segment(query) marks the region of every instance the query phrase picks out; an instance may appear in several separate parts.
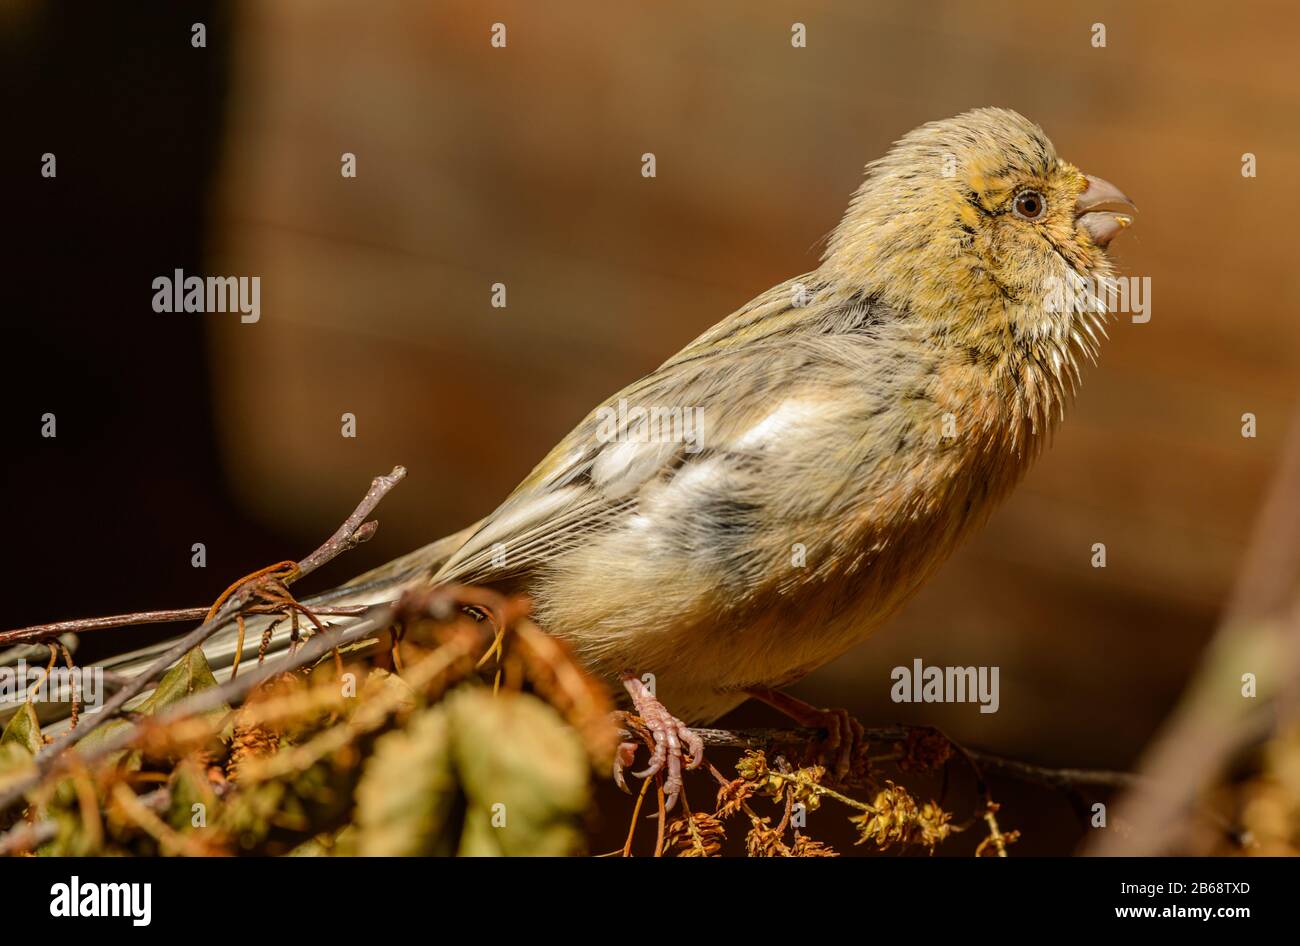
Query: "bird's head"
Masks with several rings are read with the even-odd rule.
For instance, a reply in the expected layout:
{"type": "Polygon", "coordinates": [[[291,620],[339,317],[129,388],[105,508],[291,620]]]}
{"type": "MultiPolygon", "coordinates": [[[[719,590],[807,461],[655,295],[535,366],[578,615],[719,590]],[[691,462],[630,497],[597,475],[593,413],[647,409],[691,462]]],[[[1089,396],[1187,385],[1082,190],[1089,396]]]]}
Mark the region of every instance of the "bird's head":
{"type": "Polygon", "coordinates": [[[937,323],[946,335],[974,347],[994,346],[1009,338],[1031,344],[1049,340],[1067,348],[1083,314],[1055,309],[1049,302],[1055,289],[1111,275],[1106,249],[1111,239],[1132,222],[1132,217],[1102,209],[1107,205],[1133,205],[1116,187],[1063,161],[1042,129],[1013,110],[985,108],[922,126],[907,134],[882,158],[868,165],[866,178],[828,244],[821,268],[828,277],[880,296],[896,308],[937,323]]]}
{"type": "Polygon", "coordinates": [[[1097,277],[1111,273],[1106,251],[1113,236],[1132,223],[1132,217],[1102,209],[1106,205],[1133,205],[1118,188],[1061,160],[1046,133],[1022,114],[1001,108],[982,108],[911,130],[885,156],[867,166],[867,176],[828,244],[823,264],[899,297],[890,301],[917,313],[983,298],[993,304],[1036,304],[1050,277],[1097,277]]]}

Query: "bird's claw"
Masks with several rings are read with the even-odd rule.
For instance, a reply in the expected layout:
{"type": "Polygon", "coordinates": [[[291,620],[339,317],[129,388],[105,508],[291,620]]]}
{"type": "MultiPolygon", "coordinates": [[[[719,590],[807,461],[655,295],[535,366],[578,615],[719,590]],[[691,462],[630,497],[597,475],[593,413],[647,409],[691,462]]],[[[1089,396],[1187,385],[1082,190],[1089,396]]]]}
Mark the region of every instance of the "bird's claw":
{"type": "Polygon", "coordinates": [[[815,721],[815,725],[826,730],[827,736],[819,748],[824,758],[834,759],[833,773],[836,779],[841,782],[848,778],[852,770],[854,760],[865,740],[864,728],[860,722],[845,709],[825,709],[815,721]]]}
{"type": "Polygon", "coordinates": [[[781,691],[764,687],[754,687],[747,690],[749,694],[772,706],[802,725],[824,730],[826,735],[817,746],[817,758],[833,763],[831,772],[836,781],[843,783],[853,774],[855,760],[861,755],[865,744],[865,732],[862,724],[845,709],[821,709],[781,691]]]}
{"type": "Polygon", "coordinates": [[[637,746],[632,742],[621,742],[616,750],[613,763],[613,778],[616,784],[622,791],[632,794],[625,783],[624,770],[633,763],[637,746]]]}
{"type": "MultiPolygon", "coordinates": [[[[701,739],[663,706],[640,678],[630,673],[623,675],[622,681],[631,698],[635,712],[641,721],[653,744],[649,765],[643,770],[633,773],[637,778],[649,778],[666,770],[663,787],[666,798],[665,812],[673,808],[682,789],[682,770],[698,768],[703,763],[704,749],[701,739]]],[[[616,784],[626,791],[623,770],[632,764],[636,749],[636,743],[624,742],[617,749],[614,762],[614,777],[616,784]]]]}

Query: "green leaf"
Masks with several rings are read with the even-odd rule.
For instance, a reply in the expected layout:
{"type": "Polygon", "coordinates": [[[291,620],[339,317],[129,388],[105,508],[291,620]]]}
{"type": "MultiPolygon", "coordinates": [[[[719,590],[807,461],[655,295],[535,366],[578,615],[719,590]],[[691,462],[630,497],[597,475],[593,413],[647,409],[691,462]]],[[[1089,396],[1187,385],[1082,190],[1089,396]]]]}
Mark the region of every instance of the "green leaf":
{"type": "Polygon", "coordinates": [[[452,768],[446,711],[439,705],[414,714],[403,729],[387,733],[378,740],[357,789],[357,830],[352,841],[358,854],[365,856],[447,856],[455,852],[460,826],[456,812],[460,805],[452,768]]]}
{"type": "Polygon", "coordinates": [[[454,762],[468,806],[458,853],[463,856],[552,856],[579,853],[583,842],[582,819],[589,802],[589,763],[581,738],[550,705],[531,695],[506,691],[494,695],[485,688],[461,688],[444,701],[451,724],[454,762]]]}
{"type": "Polygon", "coordinates": [[[0,791],[13,783],[21,781],[36,771],[33,755],[22,745],[17,742],[0,743],[0,791]]]}
{"type": "Polygon", "coordinates": [[[184,760],[173,770],[170,781],[170,801],[165,820],[177,831],[188,832],[208,827],[215,824],[219,815],[216,792],[202,767],[192,760],[184,760]],[[195,824],[197,814],[195,805],[201,805],[202,824],[195,824]]]}
{"type": "Polygon", "coordinates": [[[44,744],[41,734],[39,719],[31,702],[23,702],[0,736],[0,745],[18,745],[23,747],[34,756],[40,751],[44,744]]]}
{"type": "MultiPolygon", "coordinates": [[[[80,743],[82,749],[91,749],[108,740],[131,726],[130,721],[119,718],[110,720],[89,733],[80,743]]],[[[104,765],[111,766],[122,764],[127,771],[138,771],[142,766],[142,759],[140,751],[135,749],[122,749],[105,756],[104,765]]]]}
{"type": "MultiPolygon", "coordinates": [[[[194,693],[218,686],[201,647],[195,647],[167,672],[151,695],[134,710],[138,714],[153,714],[180,701],[194,693]]],[[[224,715],[226,707],[216,711],[224,715]]]]}
{"type": "Polygon", "coordinates": [[[24,702],[6,726],[0,738],[0,788],[13,781],[19,781],[35,771],[34,757],[43,746],[39,723],[34,707],[28,702],[24,702]]]}

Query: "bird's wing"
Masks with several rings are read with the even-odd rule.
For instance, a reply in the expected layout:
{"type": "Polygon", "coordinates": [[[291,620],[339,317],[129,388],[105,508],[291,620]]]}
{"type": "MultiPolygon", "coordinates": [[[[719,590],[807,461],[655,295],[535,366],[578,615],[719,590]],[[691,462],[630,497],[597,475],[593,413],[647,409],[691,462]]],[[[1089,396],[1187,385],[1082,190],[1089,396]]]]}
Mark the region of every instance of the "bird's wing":
{"type": "Polygon", "coordinates": [[[796,279],[773,289],[710,330],[650,374],[609,398],[561,441],[494,513],[490,514],[435,574],[436,581],[493,582],[526,572],[612,526],[636,504],[638,490],[651,481],[672,474],[704,456],[739,455],[759,449],[753,434],[765,424],[790,423],[792,418],[771,418],[782,403],[812,400],[837,402],[844,409],[855,409],[869,401],[873,364],[861,345],[841,344],[845,331],[886,319],[878,304],[860,300],[824,300],[801,307],[792,302],[800,282],[796,279]],[[639,407],[696,416],[703,421],[702,443],[658,438],[640,441],[632,411],[639,407]]]}

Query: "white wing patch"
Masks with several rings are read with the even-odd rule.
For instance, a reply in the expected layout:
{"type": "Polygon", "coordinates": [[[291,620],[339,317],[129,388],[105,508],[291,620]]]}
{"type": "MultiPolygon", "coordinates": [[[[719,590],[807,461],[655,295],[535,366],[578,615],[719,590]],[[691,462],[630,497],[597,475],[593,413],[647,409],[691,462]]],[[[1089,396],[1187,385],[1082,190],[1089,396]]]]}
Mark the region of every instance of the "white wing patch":
{"type": "Polygon", "coordinates": [[[822,412],[812,403],[796,400],[785,400],[766,416],[738,437],[735,443],[736,448],[742,450],[756,450],[765,449],[780,441],[792,439],[802,435],[806,436],[807,429],[816,422],[822,412]]]}
{"type": "Polygon", "coordinates": [[[635,493],[639,488],[658,474],[682,445],[674,442],[644,442],[624,441],[607,444],[598,455],[591,468],[591,480],[608,499],[617,500],[635,493]]]}

